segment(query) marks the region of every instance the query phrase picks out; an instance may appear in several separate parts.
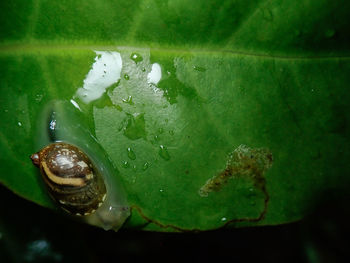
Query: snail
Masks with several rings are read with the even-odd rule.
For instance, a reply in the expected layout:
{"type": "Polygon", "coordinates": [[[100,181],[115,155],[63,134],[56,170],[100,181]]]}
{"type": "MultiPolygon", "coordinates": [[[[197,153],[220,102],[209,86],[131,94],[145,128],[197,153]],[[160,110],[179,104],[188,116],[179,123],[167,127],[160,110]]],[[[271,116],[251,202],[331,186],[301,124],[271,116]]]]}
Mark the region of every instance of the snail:
{"type": "Polygon", "coordinates": [[[59,142],[50,144],[31,156],[33,164],[40,168],[41,174],[50,195],[59,205],[62,208],[68,212],[80,216],[86,216],[95,212],[102,204],[106,198],[106,187],[102,177],[85,153],[75,146],[64,142],[59,142]]]}
{"type": "Polygon", "coordinates": [[[40,168],[41,176],[49,194],[58,206],[79,220],[108,230],[112,229],[116,231],[122,226],[130,215],[130,208],[127,201],[127,196],[119,172],[114,166],[108,155],[90,131],[85,121],[87,117],[72,104],[66,101],[59,101],[55,100],[48,103],[43,109],[38,119],[37,130],[38,134],[35,138],[34,145],[39,151],[31,155],[32,163],[40,168]]]}

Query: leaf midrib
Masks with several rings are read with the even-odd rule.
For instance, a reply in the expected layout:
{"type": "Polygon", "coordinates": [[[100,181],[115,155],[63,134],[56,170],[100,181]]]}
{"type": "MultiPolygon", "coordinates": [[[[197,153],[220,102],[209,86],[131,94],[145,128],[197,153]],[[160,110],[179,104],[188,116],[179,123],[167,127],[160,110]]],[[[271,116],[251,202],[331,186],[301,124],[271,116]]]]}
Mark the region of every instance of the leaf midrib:
{"type": "Polygon", "coordinates": [[[216,50],[192,48],[163,48],[155,47],[137,46],[109,45],[93,45],[89,44],[85,45],[59,44],[60,45],[50,44],[10,44],[2,43],[0,46],[0,55],[24,52],[22,53],[31,52],[57,52],[66,50],[70,51],[87,50],[132,50],[134,51],[149,50],[157,52],[185,54],[205,54],[218,55],[222,54],[236,56],[257,57],[269,59],[294,60],[345,60],[350,59],[350,55],[283,55],[256,53],[239,50],[216,50]]]}

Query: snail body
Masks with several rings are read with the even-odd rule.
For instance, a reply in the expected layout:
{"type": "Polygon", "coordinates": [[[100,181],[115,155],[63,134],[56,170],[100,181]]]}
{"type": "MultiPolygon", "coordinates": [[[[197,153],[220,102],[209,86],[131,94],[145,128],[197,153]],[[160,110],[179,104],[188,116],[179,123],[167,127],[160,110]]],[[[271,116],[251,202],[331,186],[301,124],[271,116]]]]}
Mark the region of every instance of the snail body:
{"type": "Polygon", "coordinates": [[[108,155],[88,129],[85,121],[87,117],[73,105],[66,101],[59,101],[55,100],[48,103],[42,110],[37,126],[38,136],[35,136],[35,147],[40,150],[31,156],[32,161],[40,170],[41,176],[49,194],[59,207],[74,216],[77,220],[109,230],[111,229],[117,231],[124,223],[130,215],[130,212],[123,183],[119,179],[119,172],[113,165],[108,155]]]}
{"type": "Polygon", "coordinates": [[[94,213],[102,204],[106,198],[106,188],[102,177],[85,153],[75,146],[64,142],[59,142],[50,144],[31,156],[34,165],[40,168],[41,174],[50,195],[58,204],[62,208],[68,212],[80,216],[85,216],[94,213]]]}

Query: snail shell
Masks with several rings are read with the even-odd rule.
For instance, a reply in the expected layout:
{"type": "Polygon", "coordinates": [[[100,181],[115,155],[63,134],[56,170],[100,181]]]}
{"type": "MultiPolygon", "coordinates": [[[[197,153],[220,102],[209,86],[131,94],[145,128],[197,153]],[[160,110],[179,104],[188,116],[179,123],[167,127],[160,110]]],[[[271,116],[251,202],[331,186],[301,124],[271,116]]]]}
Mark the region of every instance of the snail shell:
{"type": "Polygon", "coordinates": [[[106,198],[106,187],[102,177],[85,153],[75,146],[62,142],[50,144],[31,156],[33,164],[40,168],[42,177],[51,196],[59,205],[62,208],[68,212],[80,216],[86,216],[95,212],[102,204],[106,198]]]}

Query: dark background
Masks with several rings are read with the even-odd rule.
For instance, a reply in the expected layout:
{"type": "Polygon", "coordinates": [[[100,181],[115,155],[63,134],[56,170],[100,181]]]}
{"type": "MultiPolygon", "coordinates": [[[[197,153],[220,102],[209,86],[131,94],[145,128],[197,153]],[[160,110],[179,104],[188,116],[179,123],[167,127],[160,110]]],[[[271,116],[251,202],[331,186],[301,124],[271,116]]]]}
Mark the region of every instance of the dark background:
{"type": "Polygon", "coordinates": [[[221,230],[198,233],[163,233],[123,230],[115,233],[75,222],[66,217],[22,199],[4,187],[0,186],[0,263],[15,262],[129,262],[135,261],[190,262],[305,262],[350,262],[349,251],[350,247],[349,236],[350,232],[349,221],[350,210],[348,198],[331,195],[325,195],[325,200],[320,201],[315,211],[302,221],[284,225],[221,230]]]}

